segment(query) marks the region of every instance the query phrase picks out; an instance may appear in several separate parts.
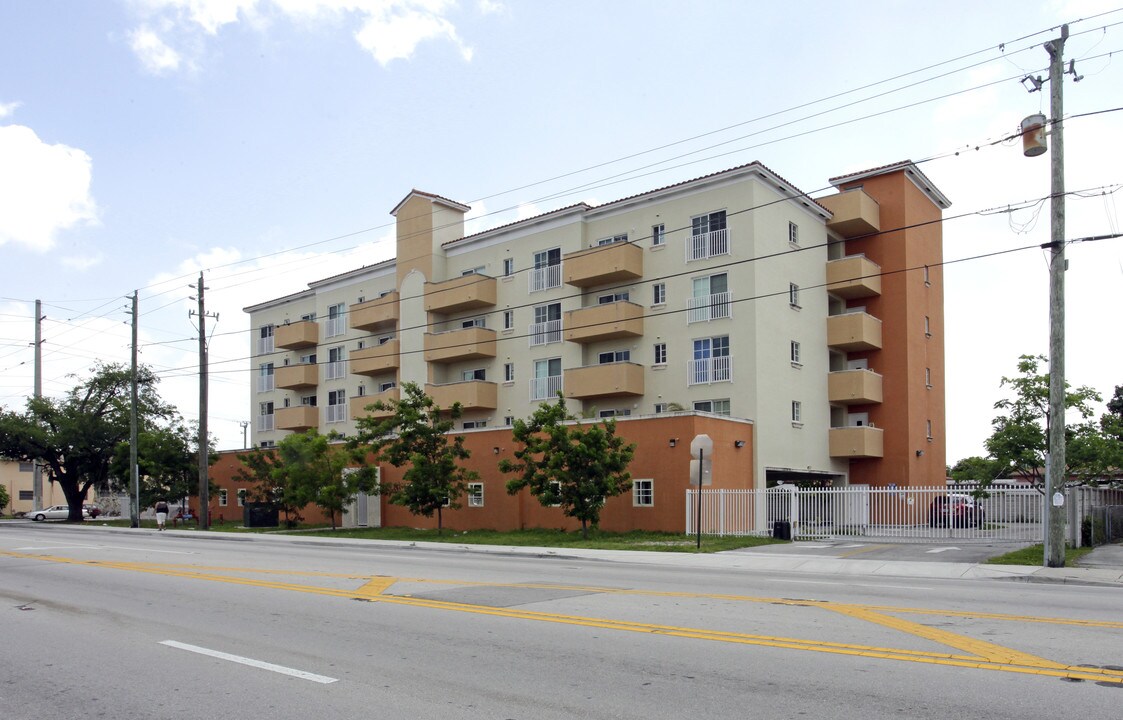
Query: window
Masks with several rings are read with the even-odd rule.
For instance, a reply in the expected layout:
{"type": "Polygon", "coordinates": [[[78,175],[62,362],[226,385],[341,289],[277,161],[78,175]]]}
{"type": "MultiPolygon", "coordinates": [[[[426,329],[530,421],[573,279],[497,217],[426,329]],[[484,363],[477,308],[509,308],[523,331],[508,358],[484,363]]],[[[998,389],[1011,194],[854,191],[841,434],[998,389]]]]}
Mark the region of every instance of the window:
{"type": "Polygon", "coordinates": [[[615,302],[626,301],[630,301],[630,293],[626,291],[624,292],[612,293],[598,296],[598,304],[610,304],[615,302]]]}
{"type": "Polygon", "coordinates": [[[308,313],[301,316],[301,321],[314,322],[316,319],[316,313],[308,313]]]}
{"type": "Polygon", "coordinates": [[[462,372],[462,381],[482,381],[486,380],[486,369],[480,368],[481,369],[466,370],[462,372]]]}
{"type": "Polygon", "coordinates": [[[259,447],[264,448],[271,448],[275,447],[275,441],[271,440],[264,440],[259,443],[259,447]]]}
{"type": "Polygon", "coordinates": [[[600,239],[596,241],[596,246],[603,246],[623,242],[627,242],[628,236],[626,232],[622,234],[618,234],[613,236],[600,239]]]}
{"type": "Polygon", "coordinates": [[[799,342],[794,340],[790,342],[790,360],[793,365],[801,365],[801,347],[799,342]]]}
{"type": "Polygon", "coordinates": [[[656,343],[654,346],[654,364],[659,365],[665,365],[667,362],[667,350],[666,343],[656,343]]]}
{"type": "Polygon", "coordinates": [[[657,224],[652,227],[652,246],[662,246],[665,242],[665,228],[664,224],[657,224]]]}
{"type": "Polygon", "coordinates": [[[317,395],[311,395],[307,396],[301,396],[300,401],[301,406],[309,406],[313,407],[317,406],[317,395]]]}
{"type": "Polygon", "coordinates": [[[924,321],[924,331],[926,337],[931,337],[930,319],[929,316],[925,316],[924,321]]]}
{"type": "Polygon", "coordinates": [[[218,503],[220,507],[226,507],[228,504],[228,489],[220,489],[219,492],[219,503],[218,503]]]}
{"type": "Polygon", "coordinates": [[[361,304],[366,301],[365,300],[365,296],[359,296],[357,299],[357,304],[361,304]]]}
{"type": "Polygon", "coordinates": [[[703,322],[723,318],[729,318],[731,314],[730,294],[728,290],[728,279],[727,274],[722,273],[709,276],[694,278],[692,282],[692,297],[688,299],[688,323],[703,322]]]}
{"type": "Polygon", "coordinates": [[[396,338],[394,335],[387,335],[385,336],[380,336],[377,340],[377,344],[380,346],[384,345],[389,342],[396,338]]]}
{"type": "Polygon", "coordinates": [[[726,416],[730,415],[730,403],[729,399],[719,399],[715,400],[709,400],[697,401],[692,404],[695,411],[708,412],[726,416]]]}
{"type": "Polygon", "coordinates": [[[693,341],[693,356],[688,365],[688,385],[703,384],[717,382],[732,382],[730,349],[728,336],[717,336],[710,338],[701,338],[693,341]]]}
{"type": "Polygon", "coordinates": [[[791,419],[793,424],[802,424],[802,407],[800,401],[792,401],[791,406],[791,419]]]}
{"type": "Polygon", "coordinates": [[[503,277],[511,277],[514,273],[514,263],[513,258],[503,258],[503,277]]]}
{"type": "Polygon", "coordinates": [[[653,284],[652,288],[653,290],[653,305],[662,305],[666,303],[666,290],[665,283],[661,282],[653,284]]]}
{"type": "Polygon", "coordinates": [[[238,489],[236,497],[237,497],[237,507],[244,507],[245,503],[246,495],[246,489],[238,489]]]}
{"type": "Polygon", "coordinates": [[[259,331],[258,354],[266,354],[274,352],[274,331],[275,329],[273,325],[267,325],[261,327],[259,331]]]}
{"type": "Polygon", "coordinates": [[[665,413],[670,411],[669,407],[669,403],[655,403],[654,408],[654,414],[660,414],[665,413]]]}
{"type": "Polygon", "coordinates": [[[326,422],[333,423],[344,422],[347,418],[346,391],[342,389],[338,390],[329,391],[328,396],[328,402],[326,422]]]}
{"type": "Polygon", "coordinates": [[[503,313],[503,330],[512,330],[514,327],[514,310],[505,310],[503,313]]]}
{"type": "Polygon", "coordinates": [[[530,326],[529,337],[529,343],[532,347],[561,342],[562,336],[561,303],[551,303],[534,307],[534,323],[530,326]]]}
{"type": "Polygon", "coordinates": [[[346,331],[345,304],[340,303],[328,307],[328,319],[325,331],[325,337],[333,337],[343,335],[346,331]]]}
{"type": "Polygon", "coordinates": [[[932,389],[931,372],[931,368],[925,368],[925,384],[928,389],[932,389]]]}
{"type": "Polygon", "coordinates": [[[387,382],[383,382],[379,384],[378,388],[379,393],[385,392],[395,387],[396,383],[392,381],[387,382]]]}
{"type": "Polygon", "coordinates": [[[598,416],[601,418],[626,417],[631,415],[631,410],[626,408],[624,409],[608,409],[599,411],[598,416]]]}
{"type": "Polygon", "coordinates": [[[687,261],[699,260],[730,253],[726,223],[726,214],[724,210],[697,216],[692,218],[692,233],[687,243],[686,256],[687,261]]]}
{"type": "Polygon", "coordinates": [[[34,472],[34,464],[30,462],[19,462],[18,467],[18,472],[34,472]]]}
{"type": "Polygon", "coordinates": [[[515,367],[513,363],[505,363],[504,368],[504,382],[513,382],[515,379],[515,367]]]}
{"type": "Polygon", "coordinates": [[[461,275],[465,276],[477,274],[483,274],[486,268],[485,266],[476,267],[462,271],[461,275]]]}
{"type": "Polygon", "coordinates": [[[327,380],[335,380],[344,378],[346,374],[346,369],[344,359],[344,346],[338,346],[329,349],[329,360],[326,367],[325,376],[327,380]]]}
{"type": "Polygon", "coordinates": [[[34,501],[34,490],[19,490],[19,501],[34,501]]]}
{"type": "Polygon", "coordinates": [[[484,487],[483,483],[468,483],[468,507],[484,507],[484,487]]]}
{"type": "Polygon", "coordinates": [[[612,351],[599,353],[598,358],[599,364],[606,364],[618,362],[630,362],[630,350],[621,350],[619,351],[612,351]]]}
{"type": "Polygon", "coordinates": [[[798,228],[797,224],[793,222],[789,222],[788,227],[788,239],[790,244],[798,246],[799,241],[798,232],[798,228]]]}
{"type": "Polygon", "coordinates": [[[930,279],[929,266],[924,264],[923,269],[923,281],[926,286],[930,286],[930,279]]]}
{"type": "Polygon", "coordinates": [[[504,425],[507,426],[513,426],[514,422],[514,416],[505,416],[504,419],[504,425]]]}
{"type": "Polygon", "coordinates": [[[561,252],[559,247],[548,250],[534,253],[534,268],[529,276],[529,292],[537,292],[561,286],[561,252]]]}
{"type": "Polygon", "coordinates": [[[272,362],[259,365],[258,392],[267,392],[275,390],[274,366],[272,362]]]}
{"type": "Polygon", "coordinates": [[[933,439],[932,424],[932,420],[926,420],[926,436],[928,441],[932,441],[933,439]]]}
{"type": "Polygon", "coordinates": [[[463,429],[468,429],[487,428],[487,420],[477,420],[475,421],[465,421],[463,424],[463,429]]]}
{"type": "Polygon", "coordinates": [[[310,354],[300,356],[299,360],[300,364],[317,364],[317,356],[314,352],[310,354]]]}
{"type": "Polygon", "coordinates": [[[479,317],[471,318],[461,320],[460,328],[465,329],[475,327],[479,327],[483,328],[486,327],[486,319],[483,315],[479,317]]]}
{"type": "Polygon", "coordinates": [[[652,507],[654,504],[653,489],[653,479],[637,479],[633,481],[633,506],[638,507],[652,507]]]}
{"type": "Polygon", "coordinates": [[[789,303],[792,308],[800,309],[799,294],[799,286],[794,283],[789,283],[789,303]]]}
{"type": "Polygon", "coordinates": [[[533,401],[553,399],[562,389],[562,371],[560,358],[549,358],[551,359],[536,360],[534,366],[534,376],[531,380],[531,388],[530,399],[533,401]]]}

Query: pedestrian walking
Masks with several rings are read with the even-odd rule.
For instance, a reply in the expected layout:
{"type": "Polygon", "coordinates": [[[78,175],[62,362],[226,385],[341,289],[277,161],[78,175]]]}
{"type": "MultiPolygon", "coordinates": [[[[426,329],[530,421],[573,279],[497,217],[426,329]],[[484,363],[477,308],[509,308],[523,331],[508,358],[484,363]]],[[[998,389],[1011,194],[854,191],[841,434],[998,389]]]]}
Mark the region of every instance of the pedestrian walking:
{"type": "Polygon", "coordinates": [[[165,530],[166,521],[169,511],[169,507],[165,500],[161,500],[156,503],[155,507],[157,526],[159,531],[165,530]]]}

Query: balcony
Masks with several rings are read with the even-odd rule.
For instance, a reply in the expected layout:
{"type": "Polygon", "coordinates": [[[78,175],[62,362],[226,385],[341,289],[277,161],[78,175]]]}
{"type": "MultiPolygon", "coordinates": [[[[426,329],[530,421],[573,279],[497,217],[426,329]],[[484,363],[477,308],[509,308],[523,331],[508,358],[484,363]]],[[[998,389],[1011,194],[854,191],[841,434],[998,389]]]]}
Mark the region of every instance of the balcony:
{"type": "Polygon", "coordinates": [[[860,189],[853,189],[834,195],[815,199],[818,203],[832,212],[834,217],[826,223],[827,228],[847,239],[880,232],[879,205],[873,198],[860,189]]]}
{"type": "Polygon", "coordinates": [[[472,273],[441,282],[425,283],[425,311],[444,314],[495,306],[497,297],[497,284],[495,278],[480,274],[472,273]]]}
{"type": "Polygon", "coordinates": [[[400,365],[400,342],[397,338],[382,344],[354,351],[350,354],[350,368],[352,373],[371,376],[382,374],[398,369],[400,365]]]}
{"type": "Polygon", "coordinates": [[[551,265],[547,265],[535,268],[530,271],[528,275],[528,292],[533,293],[555,288],[561,287],[562,269],[562,263],[551,265]]]}
{"type": "Polygon", "coordinates": [[[883,441],[883,431],[879,428],[864,426],[849,426],[851,427],[831,428],[829,432],[829,453],[831,457],[844,458],[880,458],[884,456],[883,441]]]}
{"type": "Polygon", "coordinates": [[[693,359],[687,362],[688,376],[687,385],[711,384],[718,382],[732,382],[732,357],[728,356],[693,359]]]}
{"type": "Polygon", "coordinates": [[[351,306],[348,315],[350,327],[357,330],[376,331],[381,329],[392,328],[400,318],[399,303],[399,294],[396,290],[376,299],[351,306]]]}
{"type": "Polygon", "coordinates": [[[528,339],[529,347],[535,347],[555,343],[560,343],[562,340],[562,321],[560,320],[552,320],[530,324],[528,332],[528,339]]]}
{"type": "Polygon", "coordinates": [[[545,400],[550,401],[556,399],[558,392],[562,392],[563,388],[563,375],[551,375],[549,376],[530,378],[530,399],[532,402],[545,400]]]}
{"type": "Polygon", "coordinates": [[[827,262],[827,291],[846,299],[880,296],[881,292],[881,266],[863,256],[858,255],[827,262]]]}
{"type": "Polygon", "coordinates": [[[586,287],[643,278],[643,249],[635,243],[619,242],[608,245],[600,246],[564,255],[565,283],[579,287],[586,287]]]}
{"type": "Polygon", "coordinates": [[[728,228],[701,233],[697,235],[687,235],[685,249],[687,262],[707,259],[712,257],[730,254],[730,240],[728,228]]]}
{"type": "Polygon", "coordinates": [[[713,294],[687,298],[688,323],[705,322],[714,320],[731,318],[731,292],[722,292],[713,294]]]}
{"type": "Polygon", "coordinates": [[[832,372],[828,376],[828,401],[845,405],[879,403],[883,402],[883,381],[881,375],[869,370],[860,369],[832,372]]]}
{"type": "Polygon", "coordinates": [[[363,417],[368,417],[379,419],[391,416],[395,413],[391,410],[366,410],[368,406],[380,401],[389,404],[400,399],[400,388],[396,386],[382,392],[373,394],[352,397],[349,401],[351,419],[357,419],[363,417]]]}
{"type": "Polygon", "coordinates": [[[446,363],[464,360],[483,358],[494,358],[496,354],[496,331],[475,326],[441,333],[426,333],[424,337],[424,358],[426,362],[446,363]]]}
{"type": "Polygon", "coordinates": [[[277,326],[275,330],[274,342],[276,347],[290,349],[299,349],[318,345],[319,326],[315,321],[302,321],[294,323],[277,326]]]}
{"type": "Polygon", "coordinates": [[[433,400],[435,404],[443,409],[450,409],[457,401],[464,410],[486,409],[493,410],[497,408],[497,383],[474,380],[470,381],[442,384],[425,384],[425,391],[433,400]]]}
{"type": "Polygon", "coordinates": [[[564,331],[565,340],[580,343],[588,343],[604,340],[642,336],[644,332],[644,309],[640,305],[625,301],[618,301],[565,312],[564,331]]]}
{"type": "Polygon", "coordinates": [[[563,371],[566,398],[583,399],[618,396],[642,396],[644,392],[644,367],[638,364],[627,362],[618,362],[587,366],[563,371]]]}
{"type": "Polygon", "coordinates": [[[849,352],[875,350],[882,348],[882,321],[864,312],[856,312],[828,317],[828,346],[849,352]]]}
{"type": "Polygon", "coordinates": [[[319,366],[314,363],[300,364],[280,367],[275,370],[275,384],[277,388],[286,389],[300,389],[314,387],[318,384],[319,366]]]}
{"type": "Polygon", "coordinates": [[[275,425],[278,430],[302,431],[319,426],[318,408],[314,406],[300,405],[277,409],[275,415],[276,420],[275,425]]]}

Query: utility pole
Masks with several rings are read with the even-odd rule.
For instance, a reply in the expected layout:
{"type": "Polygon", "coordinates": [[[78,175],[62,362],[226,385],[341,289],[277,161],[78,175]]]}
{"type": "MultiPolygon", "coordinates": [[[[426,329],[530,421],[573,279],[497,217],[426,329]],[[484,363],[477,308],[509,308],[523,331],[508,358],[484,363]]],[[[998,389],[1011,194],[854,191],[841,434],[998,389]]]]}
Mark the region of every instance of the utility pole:
{"type": "Polygon", "coordinates": [[[138,291],[134,290],[131,307],[131,396],[130,419],[130,476],[131,498],[130,508],[131,528],[140,528],[140,506],[139,483],[138,450],[138,291]]]}
{"type": "Polygon", "coordinates": [[[248,449],[247,431],[250,421],[244,420],[238,422],[243,432],[243,449],[248,449]]]}
{"type": "MultiPolygon", "coordinates": [[[[43,317],[41,309],[41,300],[36,299],[35,304],[35,324],[33,397],[37,400],[42,396],[42,323],[43,317]]],[[[42,496],[43,492],[42,483],[42,467],[36,460],[33,464],[33,510],[39,511],[43,508],[42,496]]]]}
{"type": "Polygon", "coordinates": [[[1049,318],[1050,322],[1050,369],[1047,478],[1045,503],[1048,511],[1044,563],[1048,567],[1063,567],[1065,563],[1064,516],[1057,501],[1057,495],[1063,501],[1066,481],[1065,432],[1065,310],[1064,300],[1065,246],[1065,197],[1063,127],[1063,52],[1069,29],[1067,24],[1062,26],[1060,37],[1044,45],[1050,56],[1050,104],[1052,147],[1051,162],[1051,203],[1050,282],[1049,318]]]}
{"type": "MultiPolygon", "coordinates": [[[[198,528],[209,529],[209,464],[208,425],[208,367],[205,322],[207,315],[204,297],[205,288],[203,272],[201,270],[197,286],[193,286],[197,291],[199,326],[199,364],[200,368],[199,391],[199,435],[198,439],[199,503],[198,528]]],[[[217,321],[218,315],[212,315],[217,321]]]]}

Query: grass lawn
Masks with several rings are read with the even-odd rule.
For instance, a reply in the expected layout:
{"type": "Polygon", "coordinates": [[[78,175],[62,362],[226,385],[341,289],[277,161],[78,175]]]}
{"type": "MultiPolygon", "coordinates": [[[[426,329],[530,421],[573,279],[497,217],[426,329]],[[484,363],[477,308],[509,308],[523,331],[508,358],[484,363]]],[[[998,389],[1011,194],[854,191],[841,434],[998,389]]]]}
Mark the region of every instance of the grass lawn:
{"type": "MultiPolygon", "coordinates": [[[[988,560],[986,564],[1044,566],[1044,547],[1042,543],[994,557],[988,560]]],[[[1082,557],[1092,551],[1092,547],[1084,547],[1078,548],[1066,547],[1065,554],[1065,566],[1073,566],[1082,557]]]]}

